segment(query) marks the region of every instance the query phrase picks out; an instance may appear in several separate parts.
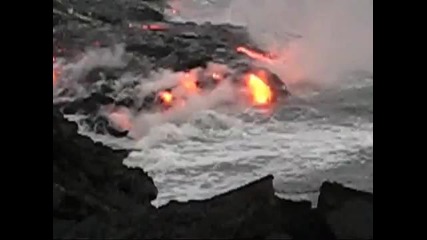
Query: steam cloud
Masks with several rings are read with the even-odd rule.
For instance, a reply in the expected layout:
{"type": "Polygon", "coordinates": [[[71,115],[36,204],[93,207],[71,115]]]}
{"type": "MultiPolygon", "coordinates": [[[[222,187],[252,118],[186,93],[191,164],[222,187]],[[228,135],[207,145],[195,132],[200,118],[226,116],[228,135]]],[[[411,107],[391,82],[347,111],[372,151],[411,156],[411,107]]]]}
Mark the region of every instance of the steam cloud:
{"type": "MultiPolygon", "coordinates": [[[[99,114],[108,117],[114,126],[117,128],[130,131],[130,136],[137,139],[146,134],[151,128],[167,122],[179,123],[186,120],[199,111],[216,107],[222,103],[234,101],[235,94],[233,94],[234,89],[228,81],[223,81],[213,90],[188,95],[179,83],[187,73],[181,72],[176,72],[166,69],[162,69],[156,72],[152,72],[149,77],[145,77],[129,74],[124,74],[121,79],[115,81],[118,85],[115,93],[118,98],[122,95],[134,97],[142,102],[148,94],[169,88],[174,88],[173,95],[178,97],[183,96],[187,98],[184,106],[174,106],[169,110],[161,113],[144,111],[138,112],[134,109],[129,109],[122,107],[116,107],[106,106],[101,109],[99,114]],[[136,87],[133,83],[137,83],[136,87]]],[[[76,61],[66,62],[62,59],[58,59],[54,64],[54,69],[59,69],[60,75],[59,85],[54,87],[54,101],[66,100],[69,98],[81,98],[87,96],[89,89],[80,80],[84,78],[90,71],[98,67],[125,67],[127,63],[124,45],[120,44],[110,48],[91,49],[83,53],[82,57],[76,61]],[[69,93],[65,98],[55,96],[55,93],[61,93],[61,89],[69,93]]],[[[225,65],[214,63],[208,63],[206,69],[195,68],[189,72],[190,77],[197,80],[201,71],[205,74],[210,75],[215,74],[223,74],[231,70],[225,65]]]]}
{"type": "MultiPolygon", "coordinates": [[[[260,47],[280,55],[280,62],[264,65],[277,74],[288,83],[309,81],[322,84],[337,81],[345,73],[350,71],[363,70],[373,73],[373,0],[368,0],[232,0],[230,4],[212,16],[218,23],[218,16],[224,17],[223,22],[237,23],[245,25],[254,40],[260,47]],[[295,34],[303,37],[295,39],[295,34]]],[[[182,121],[198,111],[212,108],[224,102],[234,101],[233,87],[229,85],[228,80],[223,82],[213,90],[189,97],[183,107],[173,108],[165,113],[134,112],[130,109],[120,109],[110,115],[110,119],[122,128],[130,130],[130,135],[135,138],[139,138],[147,133],[152,127],[167,122],[178,122],[182,121]]],[[[100,49],[87,52],[81,60],[76,63],[63,65],[63,69],[69,79],[79,79],[92,69],[100,66],[121,67],[126,65],[124,46],[120,44],[113,49],[100,49]]],[[[138,98],[141,99],[151,92],[170,87],[175,86],[184,73],[175,73],[168,70],[162,70],[151,75],[149,79],[142,79],[139,88],[138,98]]],[[[210,64],[207,71],[224,71],[228,68],[223,65],[210,64]]],[[[191,9],[182,9],[182,13],[191,15],[191,9]]],[[[196,74],[197,69],[189,73],[196,74]]],[[[209,20],[204,16],[204,21],[209,20]]]]}
{"type": "MultiPolygon", "coordinates": [[[[237,103],[234,107],[240,107],[236,101],[235,96],[235,87],[232,86],[230,81],[223,80],[212,90],[203,91],[196,94],[188,94],[178,84],[186,73],[180,72],[172,72],[169,70],[163,70],[154,73],[147,79],[142,79],[139,86],[140,92],[138,98],[142,99],[151,92],[156,92],[163,89],[176,86],[173,91],[173,95],[186,98],[185,105],[176,105],[165,112],[147,112],[143,111],[138,113],[134,112],[121,110],[114,113],[114,117],[109,119],[122,128],[130,131],[129,135],[133,138],[138,139],[148,133],[148,131],[154,127],[168,122],[181,123],[190,118],[194,114],[204,110],[215,108],[229,102],[237,103]],[[127,127],[130,121],[132,127],[127,127]]],[[[203,72],[208,75],[215,73],[223,73],[229,69],[224,65],[213,63],[209,63],[203,72]]],[[[197,68],[189,72],[190,77],[195,79],[199,77],[201,69],[197,68]]]]}
{"type": "MultiPolygon", "coordinates": [[[[209,20],[205,17],[199,20],[218,22],[218,18],[223,18],[221,22],[227,22],[245,25],[251,36],[262,48],[279,53],[283,61],[271,66],[266,66],[277,73],[289,83],[309,80],[319,83],[330,83],[341,79],[344,73],[361,70],[373,73],[373,0],[266,0],[262,1],[256,0],[231,0],[229,5],[211,14],[209,20]],[[303,37],[290,41],[294,35],[299,35],[303,37]]],[[[191,17],[193,15],[191,9],[183,9],[183,13],[191,17]]]]}
{"type": "Polygon", "coordinates": [[[125,48],[123,44],[119,44],[109,48],[105,48],[89,49],[83,54],[81,58],[76,61],[66,62],[59,58],[53,66],[55,71],[59,72],[59,86],[54,87],[54,101],[55,99],[55,93],[59,93],[61,89],[66,89],[70,92],[72,92],[72,96],[67,96],[75,98],[83,97],[88,91],[77,81],[84,78],[90,71],[98,67],[114,67],[118,68],[125,67],[127,63],[125,52],[125,48]]]}

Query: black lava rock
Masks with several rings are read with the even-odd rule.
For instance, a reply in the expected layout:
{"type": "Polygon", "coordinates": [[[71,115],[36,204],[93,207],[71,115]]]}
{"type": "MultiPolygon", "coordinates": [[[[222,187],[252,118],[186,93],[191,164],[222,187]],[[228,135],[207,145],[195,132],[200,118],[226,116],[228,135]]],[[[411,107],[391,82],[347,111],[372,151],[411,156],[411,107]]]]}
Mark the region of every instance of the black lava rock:
{"type": "Polygon", "coordinates": [[[129,169],[123,166],[122,161],[127,155],[127,151],[116,151],[97,143],[77,133],[77,125],[64,119],[58,108],[53,107],[53,114],[53,230],[54,238],[65,238],[97,236],[103,236],[106,232],[102,227],[98,228],[98,224],[102,225],[109,217],[123,211],[128,212],[133,206],[149,211],[153,208],[149,203],[157,196],[157,191],[151,179],[141,169],[129,169]]]}
{"type": "Polygon", "coordinates": [[[127,136],[128,135],[128,131],[115,128],[107,117],[103,115],[89,115],[89,116],[81,120],[81,123],[90,131],[94,132],[98,134],[106,135],[110,135],[117,138],[122,138],[127,136]]]}
{"type": "Polygon", "coordinates": [[[321,189],[318,209],[312,209],[310,202],[305,201],[297,202],[281,199],[275,196],[271,176],[267,176],[240,188],[206,200],[181,203],[174,201],[156,210],[149,202],[156,197],[157,191],[152,180],[140,169],[129,169],[121,163],[128,152],[113,150],[78,134],[76,125],[64,119],[58,109],[54,107],[53,112],[53,235],[54,239],[75,238],[163,239],[188,238],[224,238],[291,239],[372,239],[372,194],[349,189],[337,184],[324,183],[321,189]]]}
{"type": "Polygon", "coordinates": [[[339,184],[335,183],[325,182],[321,186],[318,204],[318,210],[323,215],[334,234],[339,239],[373,239],[373,195],[369,193],[359,191],[347,188],[339,184]]]}
{"type": "Polygon", "coordinates": [[[129,52],[138,52],[142,54],[147,56],[159,58],[159,59],[168,56],[173,50],[173,48],[169,46],[165,45],[159,45],[151,44],[145,43],[147,44],[141,43],[137,43],[135,44],[131,44],[126,46],[126,51],[129,52]]]}
{"type": "Polygon", "coordinates": [[[75,114],[79,113],[84,114],[92,114],[97,112],[101,106],[102,106],[114,103],[114,99],[105,95],[101,93],[92,93],[92,94],[85,98],[81,99],[77,99],[73,101],[61,103],[60,105],[61,105],[65,114],[75,114]]]}
{"type": "Polygon", "coordinates": [[[163,14],[143,2],[145,1],[124,1],[125,3],[118,1],[111,1],[107,2],[103,1],[70,0],[53,0],[53,6],[54,12],[60,12],[63,18],[70,18],[79,21],[92,23],[95,21],[99,21],[108,24],[119,24],[127,20],[134,21],[160,21],[164,20],[163,14]]]}

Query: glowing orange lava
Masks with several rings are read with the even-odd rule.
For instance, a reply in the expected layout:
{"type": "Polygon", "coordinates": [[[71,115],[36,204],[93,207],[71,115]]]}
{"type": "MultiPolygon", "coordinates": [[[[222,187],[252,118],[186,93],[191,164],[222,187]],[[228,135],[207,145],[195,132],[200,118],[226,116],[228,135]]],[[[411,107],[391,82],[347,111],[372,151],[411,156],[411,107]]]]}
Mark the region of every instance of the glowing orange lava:
{"type": "Polygon", "coordinates": [[[57,81],[57,77],[54,69],[53,72],[53,85],[55,86],[57,81]]]}
{"type": "Polygon", "coordinates": [[[149,24],[148,25],[144,25],[141,27],[145,30],[158,31],[166,30],[167,28],[167,26],[163,24],[149,24]]]}
{"type": "Polygon", "coordinates": [[[222,79],[222,76],[218,73],[213,73],[212,76],[212,78],[218,81],[222,79]]]}
{"type": "Polygon", "coordinates": [[[61,72],[55,67],[53,69],[53,86],[56,86],[58,84],[59,78],[61,72]]]}
{"type": "Polygon", "coordinates": [[[182,79],[181,80],[181,86],[190,94],[195,94],[199,92],[199,88],[197,85],[197,77],[193,75],[195,74],[186,73],[182,79]]]}
{"type": "Polygon", "coordinates": [[[236,50],[237,52],[245,54],[251,58],[257,60],[266,62],[270,62],[276,57],[272,54],[266,54],[258,52],[242,46],[240,46],[236,48],[236,50]]]}
{"type": "Polygon", "coordinates": [[[53,86],[56,86],[58,78],[59,71],[56,69],[55,64],[57,61],[57,59],[54,55],[53,58],[53,65],[54,63],[53,68],[53,86]]]}
{"type": "Polygon", "coordinates": [[[263,77],[253,73],[251,73],[246,76],[246,83],[250,96],[252,104],[256,106],[262,106],[267,105],[272,102],[273,95],[272,91],[270,87],[266,82],[266,81],[263,77]]]}
{"type": "Polygon", "coordinates": [[[178,91],[169,91],[165,90],[158,93],[157,95],[160,100],[161,100],[162,104],[166,106],[170,106],[174,105],[179,106],[185,104],[186,98],[192,95],[198,94],[200,91],[200,89],[197,84],[197,77],[194,73],[190,72],[191,73],[186,73],[181,76],[179,80],[178,91]]]}
{"type": "Polygon", "coordinates": [[[161,100],[162,100],[164,104],[169,105],[171,105],[174,98],[172,94],[170,92],[166,91],[163,91],[159,93],[159,96],[161,100]]]}

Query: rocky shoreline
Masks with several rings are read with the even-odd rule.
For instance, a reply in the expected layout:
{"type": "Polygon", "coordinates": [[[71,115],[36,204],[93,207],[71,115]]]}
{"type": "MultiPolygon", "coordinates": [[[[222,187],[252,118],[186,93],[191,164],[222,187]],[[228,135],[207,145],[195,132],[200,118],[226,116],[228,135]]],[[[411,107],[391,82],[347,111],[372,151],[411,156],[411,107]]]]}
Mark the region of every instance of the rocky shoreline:
{"type": "MultiPolygon", "coordinates": [[[[163,15],[150,6],[154,1],[107,1],[53,0],[53,52],[56,57],[73,57],[94,42],[100,46],[110,46],[123,41],[126,53],[132,53],[134,57],[123,69],[96,68],[83,77],[85,82],[97,82],[104,75],[103,91],[92,91],[87,97],[53,104],[53,239],[93,238],[98,239],[142,239],[209,238],[308,239],[373,239],[373,194],[347,188],[337,183],[325,182],[321,185],[317,208],[312,208],[310,201],[292,201],[276,197],[273,185],[273,176],[267,176],[237,189],[206,200],[182,203],[173,201],[163,207],[155,208],[150,203],[157,195],[157,190],[151,178],[141,169],[130,169],[122,164],[129,152],[122,150],[114,150],[79,134],[77,124],[64,119],[63,112],[71,114],[82,113],[92,117],[88,124],[106,120],[95,115],[101,106],[110,104],[131,107],[135,104],[132,98],[120,98],[109,93],[114,82],[122,72],[140,68],[142,72],[154,68],[169,68],[176,71],[201,66],[210,61],[226,62],[239,59],[239,55],[231,50],[241,43],[249,44],[247,37],[239,28],[224,25],[216,26],[210,24],[198,25],[191,23],[175,24],[168,33],[145,31],[129,27],[131,22],[166,21],[163,15]]],[[[126,135],[111,129],[106,132],[118,137],[126,135]]]]}
{"type": "Polygon", "coordinates": [[[186,203],[172,202],[158,209],[154,208],[149,202],[156,198],[157,190],[151,178],[141,169],[130,169],[121,164],[128,152],[113,150],[78,134],[76,124],[65,119],[57,107],[53,107],[53,239],[91,238],[102,239],[106,238],[123,239],[226,238],[295,239],[373,239],[373,194],[350,189],[336,183],[326,182],[322,184],[317,208],[313,209],[308,201],[289,201],[275,196],[271,176],[267,176],[240,188],[207,200],[199,201],[190,201],[186,203]]]}

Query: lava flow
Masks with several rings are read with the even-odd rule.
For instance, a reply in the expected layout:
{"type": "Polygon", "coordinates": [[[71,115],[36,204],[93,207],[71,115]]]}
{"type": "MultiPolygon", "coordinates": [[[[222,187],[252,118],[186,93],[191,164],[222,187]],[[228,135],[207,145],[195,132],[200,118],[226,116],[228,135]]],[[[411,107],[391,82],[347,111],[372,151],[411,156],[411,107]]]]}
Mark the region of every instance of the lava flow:
{"type": "Polygon", "coordinates": [[[212,76],[213,79],[217,81],[221,81],[222,80],[222,76],[218,73],[213,73],[212,76]]]}
{"type": "MultiPolygon", "coordinates": [[[[249,98],[249,105],[256,107],[268,107],[274,100],[274,92],[272,87],[269,83],[269,76],[264,70],[256,70],[245,74],[242,79],[243,81],[243,90],[249,98]]],[[[171,91],[167,90],[161,91],[157,95],[163,106],[167,107],[171,107],[178,104],[185,104],[187,98],[193,95],[197,95],[202,93],[198,85],[199,81],[203,81],[203,79],[198,79],[197,74],[190,72],[183,75],[178,83],[176,90],[171,91]]],[[[210,77],[214,80],[215,84],[219,84],[223,79],[220,73],[215,72],[207,76],[210,77]]]]}
{"type": "Polygon", "coordinates": [[[53,85],[55,86],[57,81],[57,77],[54,69],[53,72],[53,85]]]}
{"type": "Polygon", "coordinates": [[[58,76],[60,72],[59,71],[57,68],[57,61],[56,57],[53,57],[53,86],[56,86],[58,82],[58,76]]]}
{"type": "Polygon", "coordinates": [[[177,91],[167,91],[169,90],[160,91],[157,95],[161,102],[165,107],[170,107],[177,104],[184,104],[187,97],[200,93],[200,89],[197,84],[199,80],[195,74],[190,72],[191,73],[185,73],[179,80],[178,84],[177,89],[181,89],[177,91]]]}
{"type": "Polygon", "coordinates": [[[57,82],[57,71],[55,69],[55,64],[57,61],[56,57],[54,55],[53,58],[53,65],[54,63],[53,70],[53,86],[56,86],[57,82]]]}
{"type": "Polygon", "coordinates": [[[266,79],[261,76],[262,74],[249,73],[245,78],[245,82],[251,99],[251,103],[255,106],[264,106],[268,105],[272,102],[273,98],[273,93],[271,88],[268,84],[266,79]]]}
{"type": "Polygon", "coordinates": [[[159,93],[159,98],[162,100],[163,104],[168,105],[166,106],[171,106],[174,98],[171,92],[167,91],[163,91],[159,93]]]}
{"type": "Polygon", "coordinates": [[[195,74],[186,73],[180,82],[181,86],[186,90],[187,94],[194,94],[198,93],[200,89],[198,88],[197,84],[198,80],[196,76],[193,75],[195,74]]]}
{"type": "Polygon", "coordinates": [[[161,24],[159,23],[157,24],[150,24],[144,25],[141,27],[145,30],[158,31],[163,31],[168,29],[168,28],[165,24],[161,24]]]}
{"type": "Polygon", "coordinates": [[[241,46],[240,46],[236,48],[236,50],[237,52],[245,54],[251,58],[256,60],[265,62],[269,62],[273,61],[276,57],[275,55],[267,53],[263,53],[241,46]]]}

